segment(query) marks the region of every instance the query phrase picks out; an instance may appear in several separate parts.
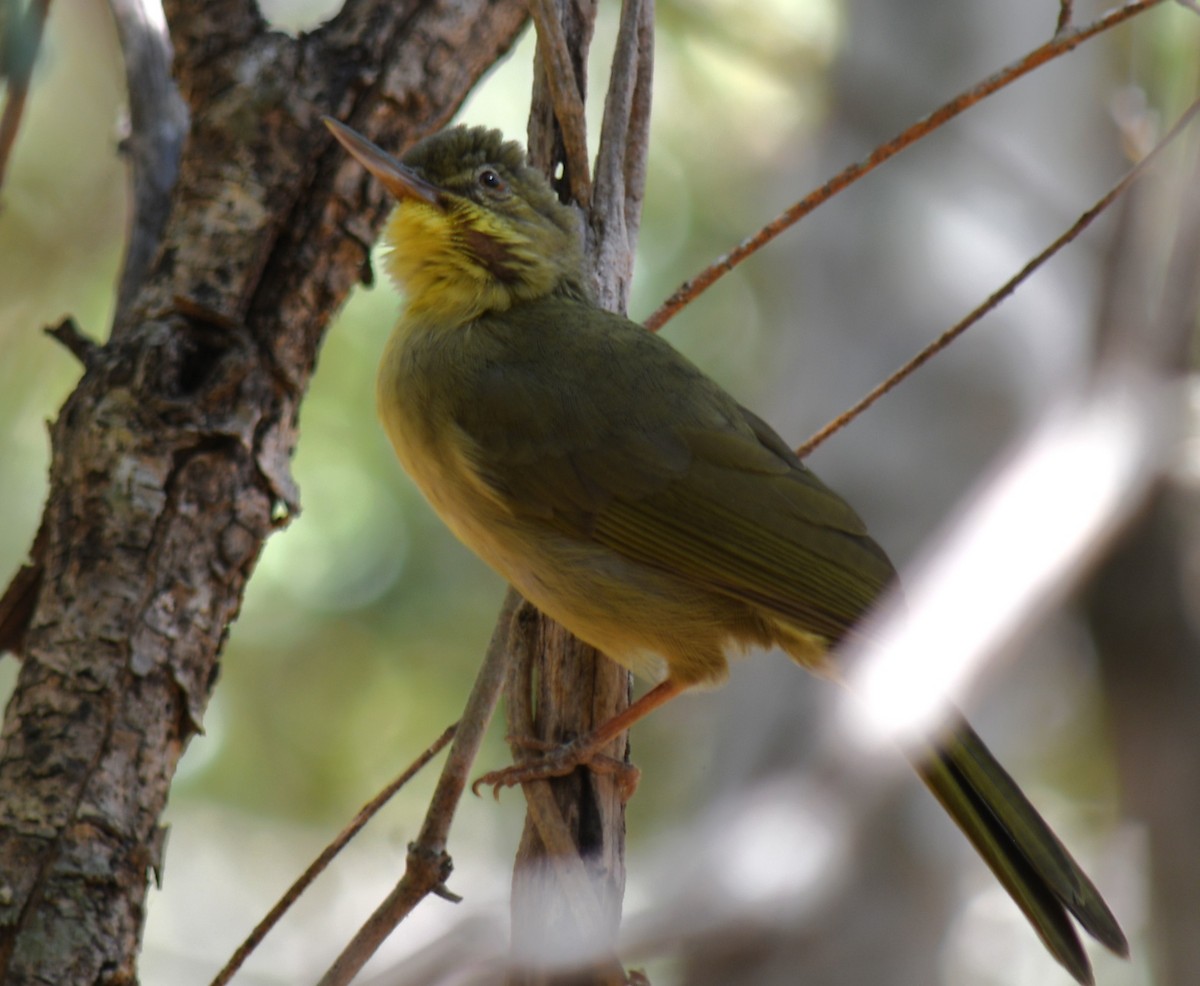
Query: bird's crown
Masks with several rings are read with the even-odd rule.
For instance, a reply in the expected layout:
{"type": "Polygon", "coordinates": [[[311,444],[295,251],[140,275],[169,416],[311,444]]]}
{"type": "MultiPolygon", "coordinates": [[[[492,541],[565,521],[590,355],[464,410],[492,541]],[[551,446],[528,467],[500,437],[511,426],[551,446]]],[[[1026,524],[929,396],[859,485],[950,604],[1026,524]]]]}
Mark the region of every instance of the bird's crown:
{"type": "Polygon", "coordinates": [[[392,250],[387,266],[407,292],[409,310],[464,321],[489,311],[504,311],[515,303],[559,292],[586,298],[578,212],[560,202],[546,178],[527,163],[522,147],[490,128],[457,126],[421,140],[403,156],[402,164],[429,187],[427,197],[403,198],[384,235],[392,250]]]}

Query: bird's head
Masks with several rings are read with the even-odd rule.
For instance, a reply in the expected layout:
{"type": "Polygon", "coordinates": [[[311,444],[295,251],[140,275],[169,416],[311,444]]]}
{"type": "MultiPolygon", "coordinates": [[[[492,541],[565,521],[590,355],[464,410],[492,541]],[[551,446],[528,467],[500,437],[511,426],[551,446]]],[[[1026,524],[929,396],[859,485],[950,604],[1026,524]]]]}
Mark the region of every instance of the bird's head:
{"type": "Polygon", "coordinates": [[[326,117],[326,124],[351,154],[386,186],[399,203],[383,234],[391,250],[385,265],[406,293],[409,313],[461,323],[489,311],[504,311],[517,302],[559,293],[586,298],[578,217],[572,209],[560,202],[544,176],[527,164],[520,144],[506,141],[497,130],[456,126],[426,138],[397,160],[349,128],[326,117]]]}

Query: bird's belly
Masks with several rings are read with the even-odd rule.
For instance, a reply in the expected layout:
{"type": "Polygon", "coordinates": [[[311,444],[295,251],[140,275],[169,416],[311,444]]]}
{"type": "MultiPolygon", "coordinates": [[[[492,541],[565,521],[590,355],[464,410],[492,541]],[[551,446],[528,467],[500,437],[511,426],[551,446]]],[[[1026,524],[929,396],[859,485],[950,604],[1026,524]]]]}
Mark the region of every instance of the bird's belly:
{"type": "Polygon", "coordinates": [[[540,525],[501,526],[488,530],[482,545],[463,539],[539,609],[609,657],[643,677],[656,681],[666,675],[689,684],[721,681],[727,674],[727,651],[742,643],[728,638],[728,601],[694,588],[671,575],[630,560],[602,546],[561,535],[540,525]]]}
{"type": "Polygon", "coordinates": [[[517,515],[485,490],[461,455],[448,446],[436,455],[415,455],[394,438],[400,460],[436,512],[457,537],[539,609],[604,654],[643,677],[656,681],[665,675],[688,684],[716,683],[727,675],[727,652],[743,649],[747,643],[767,643],[767,633],[748,617],[745,607],[665,572],[629,559],[598,543],[566,535],[543,519],[517,515]]]}

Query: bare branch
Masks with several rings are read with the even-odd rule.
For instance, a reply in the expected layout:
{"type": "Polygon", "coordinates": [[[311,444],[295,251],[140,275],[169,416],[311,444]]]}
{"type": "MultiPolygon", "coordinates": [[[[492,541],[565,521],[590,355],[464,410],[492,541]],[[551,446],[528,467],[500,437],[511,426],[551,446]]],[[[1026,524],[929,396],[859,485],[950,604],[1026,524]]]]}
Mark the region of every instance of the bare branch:
{"type": "MultiPolygon", "coordinates": [[[[1200,632],[1194,619],[1193,600],[1182,577],[1195,550],[1196,538],[1190,521],[1199,506],[1196,486],[1176,474],[1157,484],[1156,494],[1082,592],[1106,696],[1106,733],[1112,734],[1120,775],[1123,806],[1144,831],[1149,909],[1155,916],[1155,967],[1162,982],[1185,982],[1200,962],[1200,941],[1193,932],[1200,917],[1200,859],[1190,854],[1200,790],[1200,760],[1193,757],[1163,757],[1162,750],[1194,750],[1200,742],[1200,720],[1193,714],[1200,702],[1200,632]]],[[[1193,140],[1190,169],[1181,168],[1175,182],[1142,183],[1129,195],[1104,266],[1104,297],[1097,320],[1097,361],[1100,365],[1148,351],[1148,362],[1177,377],[1191,369],[1200,308],[1196,271],[1200,269],[1200,156],[1193,140]],[[1152,266],[1164,237],[1162,193],[1170,189],[1172,213],[1180,218],[1162,281],[1152,266]],[[1161,283],[1157,307],[1151,292],[1161,283]]],[[[1190,456],[1184,452],[1174,467],[1188,469],[1190,456]]],[[[1194,424],[1185,442],[1194,441],[1194,424]]]]}
{"type": "MultiPolygon", "coordinates": [[[[573,840],[546,780],[525,783],[524,792],[534,823],[561,882],[561,898],[580,911],[575,917],[580,927],[591,927],[599,916],[599,903],[583,869],[573,840]]],[[[528,603],[517,614],[510,648],[513,659],[505,694],[510,739],[514,760],[519,763],[531,755],[520,738],[535,735],[531,693],[536,612],[528,603]]]]}
{"type": "MultiPolygon", "coordinates": [[[[624,884],[624,796],[617,777],[577,771],[566,777],[525,787],[528,813],[514,871],[512,914],[513,956],[541,974],[555,962],[544,946],[551,940],[574,954],[585,940],[595,958],[578,983],[625,982],[612,950],[619,924],[624,884]]],[[[597,300],[608,309],[623,310],[632,268],[632,254],[641,201],[652,50],[649,3],[624,4],[597,170],[597,186],[579,204],[585,208],[585,244],[597,300]],[[632,140],[618,131],[632,129],[632,140]]],[[[538,715],[531,736],[550,743],[562,743],[611,718],[629,705],[630,674],[541,616],[528,632],[536,636],[538,715]]],[[[555,160],[554,122],[546,108],[551,85],[535,82],[529,140],[531,161],[552,172],[555,160]]],[[[596,6],[583,0],[560,1],[571,53],[580,64],[584,62],[596,6]]],[[[609,748],[609,754],[621,760],[627,756],[627,737],[622,733],[609,748]]],[[[547,59],[534,79],[552,73],[547,59]]],[[[529,687],[522,678],[513,687],[529,687]]]]}
{"type": "Polygon", "coordinates": [[[576,77],[562,23],[553,0],[532,0],[530,6],[537,28],[539,54],[545,67],[545,78],[548,84],[566,155],[566,170],[572,198],[577,202],[585,205],[591,203],[592,197],[588,158],[584,102],[576,77]]]}
{"type": "Polygon", "coordinates": [[[440,891],[452,868],[446,848],[451,823],[508,672],[508,641],[512,631],[513,615],[523,600],[511,587],[506,596],[482,666],[471,692],[450,751],[418,837],[410,846],[406,870],[399,883],[347,945],[319,982],[319,986],[343,986],[351,980],[396,927],[426,895],[440,891]]]}
{"type": "Polygon", "coordinates": [[[1070,227],[969,314],[945,332],[850,408],[825,425],[799,447],[797,454],[804,457],[833,434],[851,422],[873,404],[996,307],[1061,249],[1075,239],[1126,190],[1130,184],[1143,174],[1165,149],[1186,127],[1200,110],[1200,102],[1192,104],[1171,129],[1149,153],[1136,164],[1070,227]]]}
{"type": "Polygon", "coordinates": [[[595,199],[590,216],[594,266],[600,270],[612,269],[613,264],[621,264],[615,283],[623,289],[619,296],[599,298],[604,307],[625,312],[644,193],[646,161],[648,155],[649,115],[653,62],[653,0],[624,0],[606,99],[596,169],[595,199]]]}
{"type": "Polygon", "coordinates": [[[289,888],[247,937],[212,981],[211,986],[225,986],[232,978],[265,937],[304,892],[329,865],[340,852],[380,809],[451,741],[457,728],[455,724],[450,726],[397,777],[387,785],[363,806],[347,826],[332,840],[289,888]]]}
{"type": "MultiPolygon", "coordinates": [[[[515,904],[535,908],[541,905],[561,910],[564,906],[573,913],[573,922],[553,922],[544,915],[528,914],[514,924],[513,957],[518,964],[536,961],[539,965],[550,960],[544,934],[535,941],[522,941],[517,936],[522,928],[545,928],[550,924],[569,933],[570,941],[557,935],[551,951],[568,957],[589,953],[587,937],[604,924],[600,893],[580,857],[578,848],[548,781],[538,780],[522,785],[530,820],[544,848],[543,854],[533,861],[526,860],[522,879],[540,885],[537,893],[523,893],[515,904]],[[538,868],[533,875],[526,870],[532,865],[538,868]]],[[[518,610],[513,622],[510,649],[513,660],[505,692],[508,726],[514,760],[519,763],[531,754],[520,738],[536,735],[531,697],[538,615],[533,607],[526,603],[518,610]]]]}
{"type": "Polygon", "coordinates": [[[1072,21],[1073,13],[1074,0],[1060,0],[1060,8],[1055,30],[1055,36],[1059,35],[1064,31],[1068,29],[1072,21]]]}
{"type": "Polygon", "coordinates": [[[1046,63],[1069,52],[1085,41],[1126,21],[1164,0],[1133,0],[1085,26],[1065,32],[949,101],[890,140],[878,146],[865,160],[850,165],[829,181],[790,207],[778,217],[677,289],[645,322],[647,328],[654,332],[720,278],[812,211],[898,153],[989,96],[1046,63]]]}

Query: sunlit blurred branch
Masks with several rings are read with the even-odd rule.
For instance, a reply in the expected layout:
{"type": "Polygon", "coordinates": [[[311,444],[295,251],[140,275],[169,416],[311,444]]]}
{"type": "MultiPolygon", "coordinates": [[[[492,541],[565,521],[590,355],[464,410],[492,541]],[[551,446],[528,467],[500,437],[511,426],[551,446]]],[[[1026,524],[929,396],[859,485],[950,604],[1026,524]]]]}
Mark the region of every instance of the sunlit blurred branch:
{"type": "Polygon", "coordinates": [[[1018,287],[1065,246],[1074,240],[1138,178],[1151,166],[1158,157],[1191,122],[1200,110],[1200,101],[1188,108],[1168,133],[1104,195],[1061,235],[1026,264],[1009,280],[966,316],[931,343],[855,404],[822,427],[799,447],[797,454],[804,457],[833,434],[848,424],[995,308],[1018,287]]]}
{"type": "Polygon", "coordinates": [[[905,743],[929,732],[984,666],[1005,652],[1074,585],[1140,503],[1167,466],[1178,436],[1181,389],[1133,364],[1108,368],[1083,392],[1066,401],[1008,456],[1005,464],[985,482],[958,519],[934,543],[934,548],[905,575],[905,602],[885,607],[867,633],[876,644],[846,652],[856,732],[905,743]]]}
{"type": "MultiPolygon", "coordinates": [[[[859,783],[853,772],[830,773],[828,761],[739,790],[731,797],[711,805],[686,824],[675,826],[636,860],[649,896],[623,922],[619,943],[620,954],[632,965],[666,955],[675,956],[752,935],[784,937],[813,922],[837,891],[840,879],[853,864],[862,826],[883,786],[859,783]]],[[[469,919],[484,927],[469,936],[460,926],[452,929],[424,955],[406,961],[380,978],[379,982],[447,986],[500,984],[519,971],[520,956],[503,955],[486,929],[486,919],[478,914],[469,919]]],[[[605,943],[584,938],[547,942],[538,967],[553,982],[570,982],[572,973],[592,968],[607,957],[605,943]]],[[[702,982],[729,983],[716,971],[706,980],[702,971],[683,980],[694,986],[702,982]]]]}
{"type": "MultiPolygon", "coordinates": [[[[1189,191],[1175,249],[1167,270],[1144,278],[1162,282],[1157,306],[1124,305],[1102,342],[1091,378],[1075,393],[1068,395],[1006,459],[906,577],[905,601],[883,608],[865,637],[875,643],[846,649],[856,731],[871,733],[902,742],[929,731],[983,666],[1010,651],[1032,624],[1076,585],[1177,461],[1185,411],[1181,373],[1196,329],[1199,303],[1194,264],[1198,224],[1191,217],[1195,192],[1189,191]]],[[[1157,150],[1198,112],[1200,102],[1191,106],[1157,150]]]]}
{"type": "MultiPolygon", "coordinates": [[[[1155,492],[1148,505],[1088,583],[1082,596],[1103,687],[1125,813],[1137,819],[1145,850],[1147,924],[1154,928],[1151,963],[1161,983],[1188,982],[1200,962],[1200,858],[1194,853],[1195,819],[1200,811],[1200,760],[1177,752],[1200,748],[1200,676],[1200,635],[1194,593],[1181,586],[1196,548],[1194,517],[1200,504],[1197,485],[1188,476],[1195,468],[1193,449],[1178,462],[1179,470],[1155,492]]],[[[1098,320],[1098,350],[1101,357],[1114,350],[1149,348],[1163,366],[1195,371],[1194,345],[1200,296],[1200,144],[1192,142],[1190,174],[1181,169],[1178,203],[1172,202],[1169,214],[1162,209],[1125,210],[1103,273],[1104,292],[1098,320]],[[1178,227],[1166,269],[1159,322],[1177,327],[1146,340],[1126,327],[1141,324],[1149,286],[1158,282],[1146,259],[1160,255],[1166,227],[1178,216],[1178,227]]],[[[1156,188],[1143,183],[1132,200],[1147,199],[1156,188]]]]}
{"type": "Polygon", "coordinates": [[[1057,33],[1051,41],[1031,51],[1017,61],[960,94],[873,151],[865,160],[852,164],[826,183],[790,207],[779,216],[678,288],[644,323],[649,330],[656,331],[683,308],[719,279],[805,216],[886,161],[984,99],[1037,68],[1071,51],[1085,41],[1162,2],[1158,0],[1133,0],[1086,25],[1057,33]]]}

